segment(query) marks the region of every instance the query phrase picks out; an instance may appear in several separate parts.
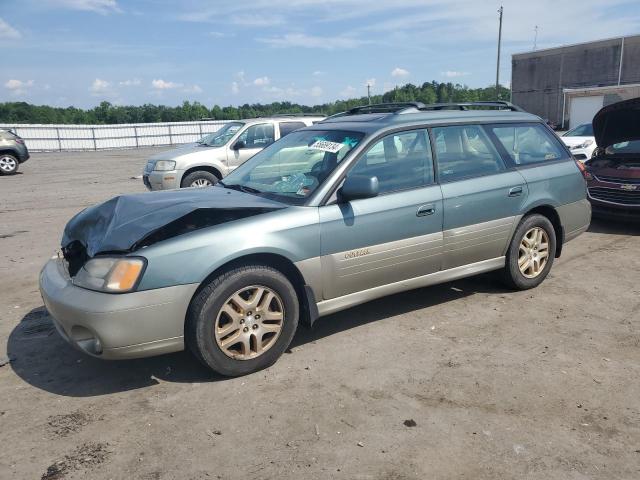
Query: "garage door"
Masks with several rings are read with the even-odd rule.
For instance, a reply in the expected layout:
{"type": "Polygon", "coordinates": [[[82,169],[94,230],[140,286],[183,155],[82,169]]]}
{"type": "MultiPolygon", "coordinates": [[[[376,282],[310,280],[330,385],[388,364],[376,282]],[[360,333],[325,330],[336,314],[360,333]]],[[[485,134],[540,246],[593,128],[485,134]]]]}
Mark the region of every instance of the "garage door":
{"type": "Polygon", "coordinates": [[[586,96],[582,97],[573,97],[570,102],[570,113],[569,111],[570,128],[573,128],[579,125],[592,122],[594,116],[603,106],[604,96],[586,96]]]}

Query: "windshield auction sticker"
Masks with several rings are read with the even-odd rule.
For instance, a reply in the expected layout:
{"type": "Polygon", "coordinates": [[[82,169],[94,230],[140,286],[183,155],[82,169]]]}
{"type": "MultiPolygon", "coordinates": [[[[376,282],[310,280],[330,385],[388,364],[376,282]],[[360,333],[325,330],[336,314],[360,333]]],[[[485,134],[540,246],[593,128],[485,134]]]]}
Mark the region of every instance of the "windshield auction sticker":
{"type": "Polygon", "coordinates": [[[341,148],[345,146],[343,143],[339,143],[323,140],[319,140],[309,146],[309,149],[325,151],[331,153],[337,153],[341,148]]]}

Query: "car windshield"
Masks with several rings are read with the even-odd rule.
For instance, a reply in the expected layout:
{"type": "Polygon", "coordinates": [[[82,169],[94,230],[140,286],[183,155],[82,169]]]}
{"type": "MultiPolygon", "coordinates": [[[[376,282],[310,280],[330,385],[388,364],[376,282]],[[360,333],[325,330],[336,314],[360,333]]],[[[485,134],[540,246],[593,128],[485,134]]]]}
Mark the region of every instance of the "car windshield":
{"type": "Polygon", "coordinates": [[[590,137],[594,136],[594,133],[592,124],[582,124],[567,132],[562,136],[569,137],[584,137],[588,136],[590,137]]]}
{"type": "Polygon", "coordinates": [[[200,139],[197,143],[202,145],[209,146],[222,146],[226,144],[238,131],[238,130],[244,126],[244,123],[240,122],[232,122],[225,125],[217,131],[213,133],[207,135],[200,139]]]}
{"type": "Polygon", "coordinates": [[[286,203],[297,205],[304,204],[305,200],[311,195],[353,148],[357,146],[365,135],[360,132],[329,130],[305,130],[293,132],[258,153],[220,182],[226,188],[232,188],[268,197],[286,203]]]}
{"type": "Polygon", "coordinates": [[[611,145],[606,148],[606,154],[610,155],[631,154],[640,154],[640,141],[628,141],[611,145]]]}

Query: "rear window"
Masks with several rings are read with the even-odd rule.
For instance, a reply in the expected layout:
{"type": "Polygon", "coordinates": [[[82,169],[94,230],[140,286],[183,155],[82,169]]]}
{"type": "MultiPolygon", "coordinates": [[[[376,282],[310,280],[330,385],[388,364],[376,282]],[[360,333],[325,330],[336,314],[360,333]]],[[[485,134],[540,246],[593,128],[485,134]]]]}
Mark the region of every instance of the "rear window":
{"type": "Polygon", "coordinates": [[[282,122],[279,124],[280,132],[280,136],[281,138],[298,129],[306,127],[305,123],[301,122],[282,122]]]}
{"type": "Polygon", "coordinates": [[[567,154],[557,138],[552,134],[543,126],[539,124],[506,124],[504,125],[489,125],[488,127],[494,134],[514,163],[518,165],[523,165],[539,163],[563,159],[567,158],[567,154]]]}

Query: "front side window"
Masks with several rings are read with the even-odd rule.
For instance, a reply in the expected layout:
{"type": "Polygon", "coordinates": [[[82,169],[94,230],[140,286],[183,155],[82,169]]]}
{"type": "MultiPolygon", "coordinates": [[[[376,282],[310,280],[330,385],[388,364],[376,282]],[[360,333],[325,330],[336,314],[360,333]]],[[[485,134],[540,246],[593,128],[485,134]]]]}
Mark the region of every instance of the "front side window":
{"type": "Polygon", "coordinates": [[[461,126],[437,127],[432,130],[434,139],[439,177],[440,181],[452,181],[479,176],[498,173],[506,169],[505,165],[496,149],[480,125],[463,125],[461,126]]]}
{"type": "Polygon", "coordinates": [[[549,133],[547,129],[539,124],[526,124],[522,125],[493,125],[488,127],[495,135],[515,164],[522,165],[537,163],[562,159],[567,157],[567,155],[557,139],[549,133]]]}
{"type": "Polygon", "coordinates": [[[364,137],[364,133],[338,130],[302,130],[295,131],[261,151],[235,170],[220,183],[227,188],[233,188],[296,205],[302,204],[343,160],[352,149],[357,146],[364,137]]]}
{"type": "Polygon", "coordinates": [[[419,187],[433,183],[433,164],[428,134],[426,130],[414,130],[410,131],[399,132],[386,136],[371,146],[362,157],[360,157],[348,175],[374,176],[378,178],[380,193],[395,191],[419,187]]]}
{"type": "Polygon", "coordinates": [[[280,136],[281,138],[296,130],[303,128],[306,126],[303,122],[282,122],[279,124],[280,132],[280,136]]]}
{"type": "Polygon", "coordinates": [[[266,123],[264,124],[259,124],[248,127],[245,131],[241,133],[237,140],[244,143],[244,148],[250,149],[253,148],[264,148],[275,141],[274,130],[274,125],[270,123],[266,123]]]}

